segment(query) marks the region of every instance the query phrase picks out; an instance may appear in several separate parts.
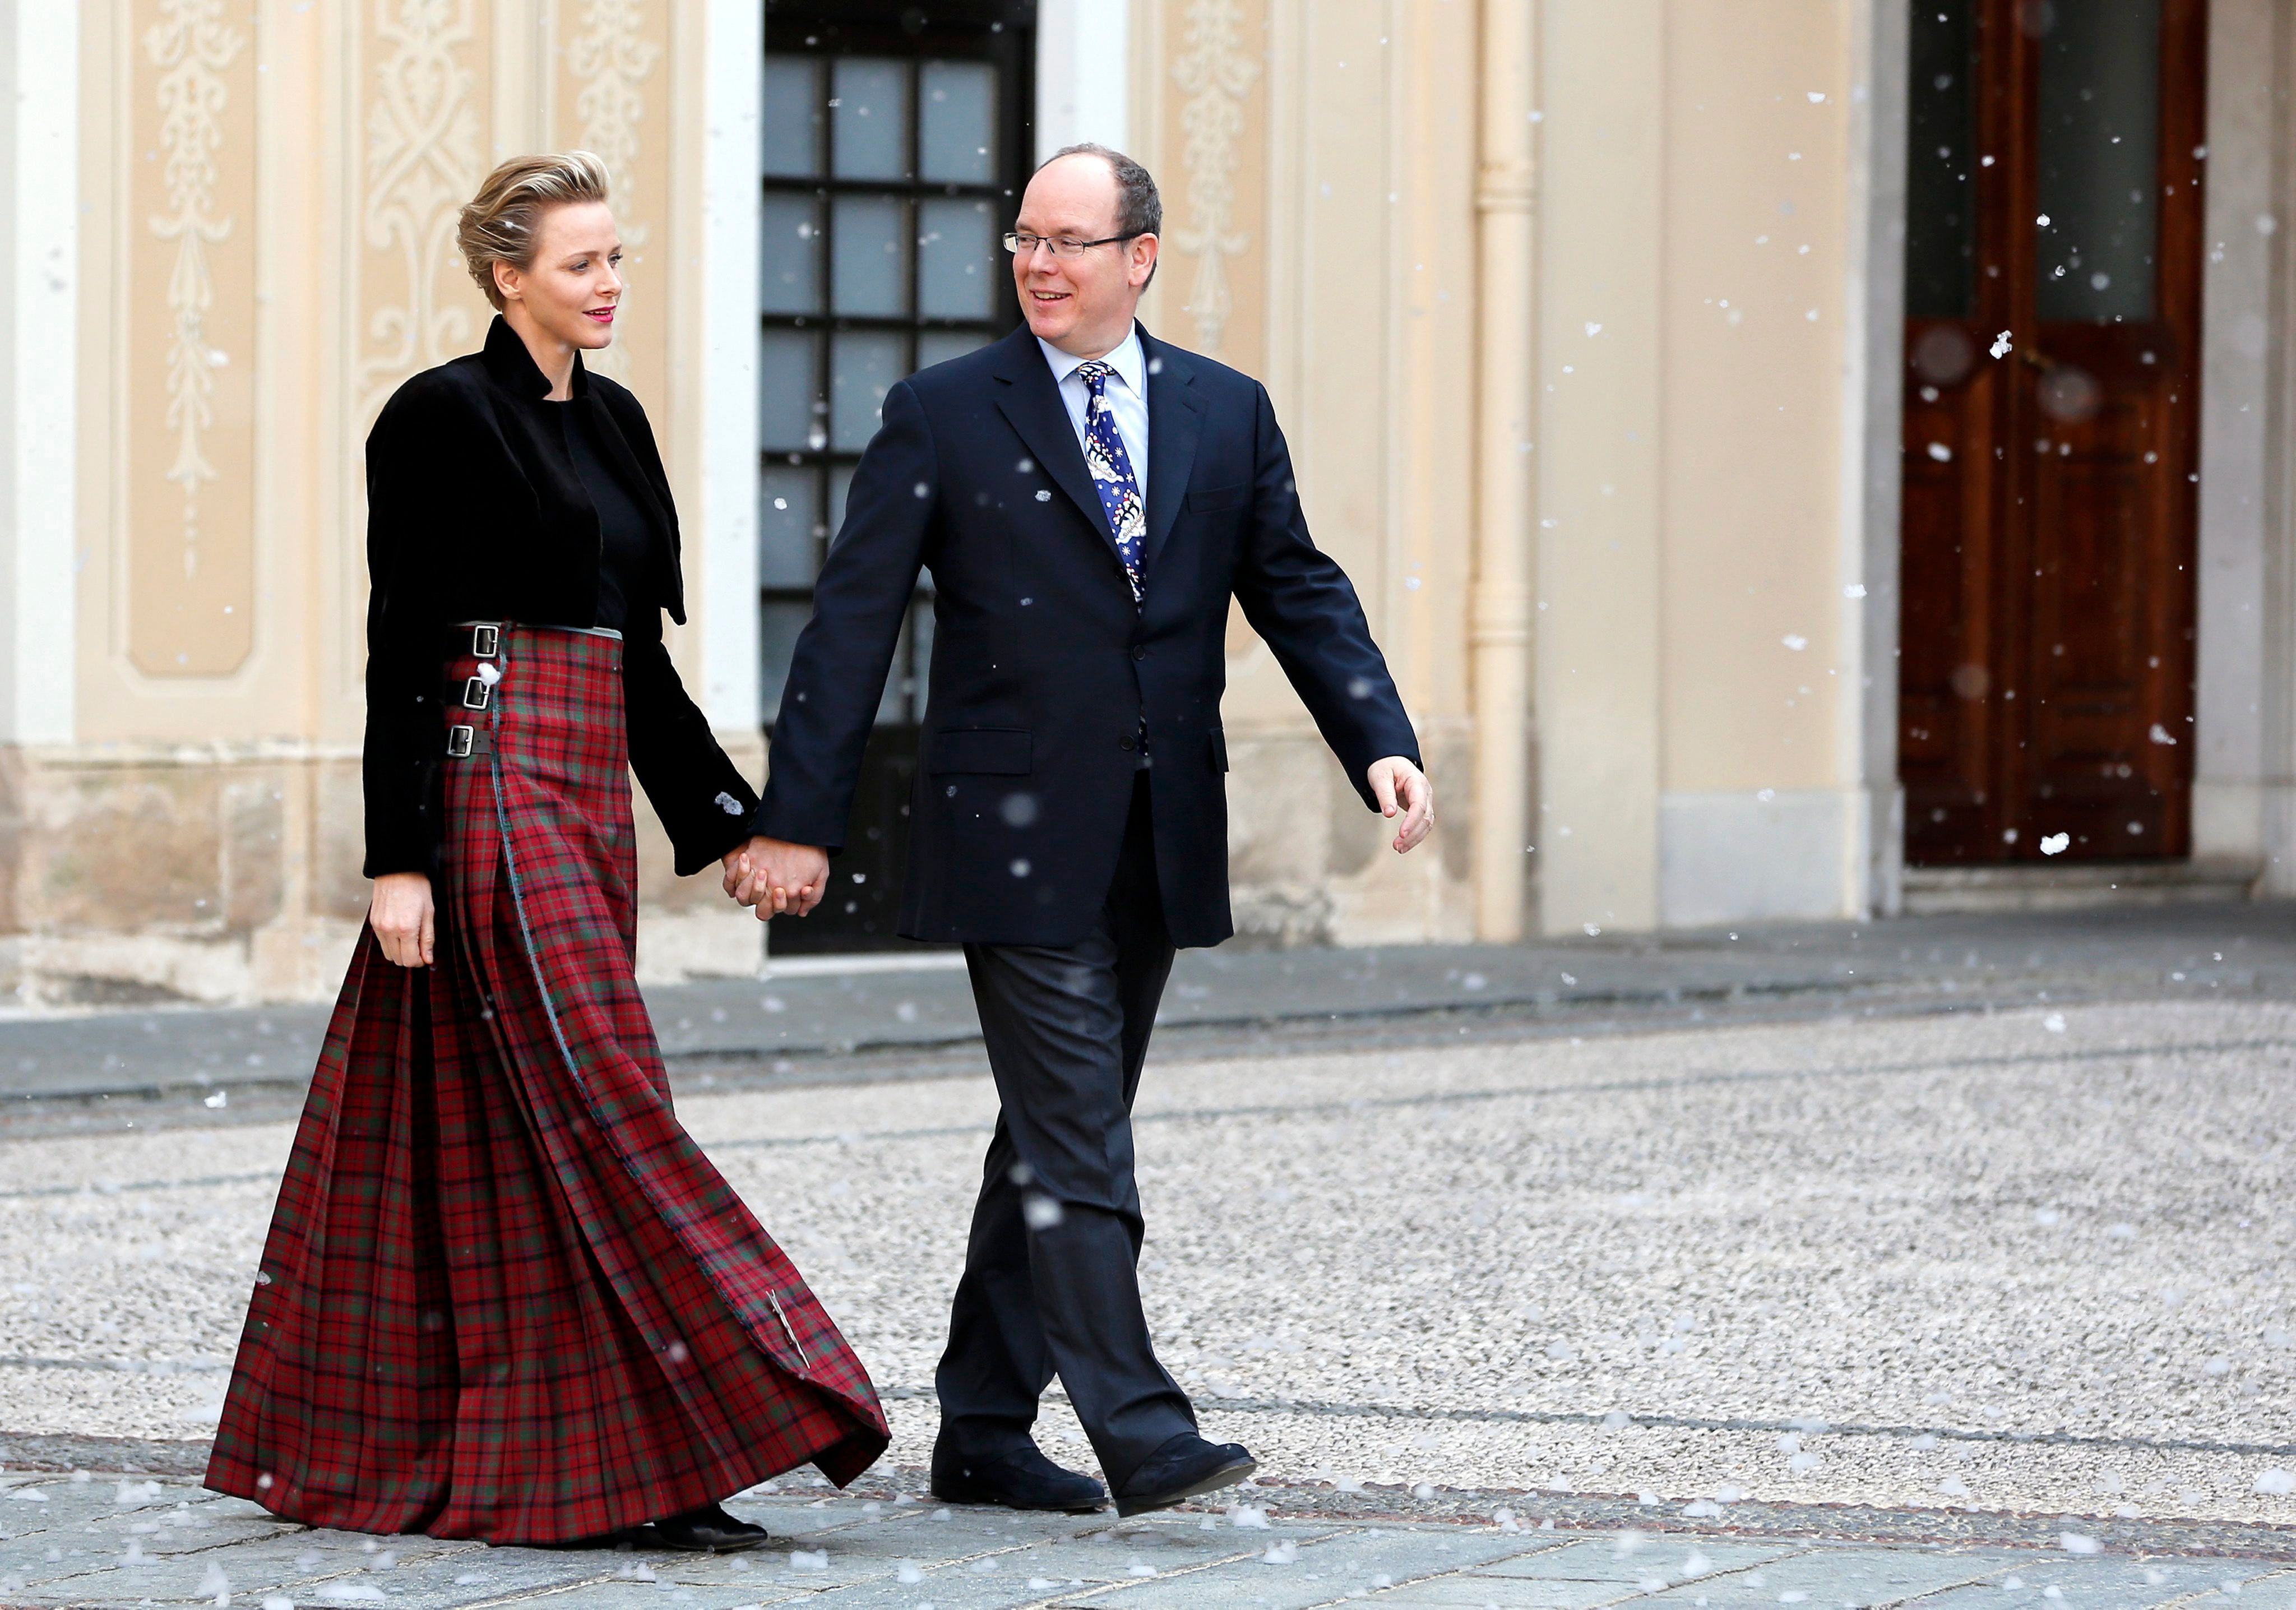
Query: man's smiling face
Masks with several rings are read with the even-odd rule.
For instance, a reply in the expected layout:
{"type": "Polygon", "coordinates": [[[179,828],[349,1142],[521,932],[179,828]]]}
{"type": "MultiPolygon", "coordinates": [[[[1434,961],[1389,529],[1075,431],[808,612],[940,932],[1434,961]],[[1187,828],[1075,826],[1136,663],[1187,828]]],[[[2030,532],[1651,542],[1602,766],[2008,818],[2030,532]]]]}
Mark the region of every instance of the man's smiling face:
{"type": "MultiPolygon", "coordinates": [[[[1060,256],[1046,246],[1013,257],[1018,299],[1034,334],[1078,357],[1097,357],[1121,343],[1130,330],[1139,298],[1155,262],[1157,237],[1147,234],[1093,248],[1078,257],[1060,256]]],[[[1086,241],[1102,241],[1119,233],[1119,190],[1109,162],[1088,152],[1059,159],[1035,174],[1025,193],[1014,231],[1018,234],[1086,241]]]]}

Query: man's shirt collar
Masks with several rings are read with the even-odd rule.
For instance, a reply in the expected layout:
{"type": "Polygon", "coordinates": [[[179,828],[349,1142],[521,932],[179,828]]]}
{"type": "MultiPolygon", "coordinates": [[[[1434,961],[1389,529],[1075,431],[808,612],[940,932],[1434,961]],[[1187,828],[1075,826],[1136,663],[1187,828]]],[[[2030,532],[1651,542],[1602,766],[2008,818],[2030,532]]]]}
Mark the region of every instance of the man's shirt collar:
{"type": "MultiPolygon", "coordinates": [[[[1104,355],[1103,358],[1137,398],[1145,398],[1146,361],[1136,323],[1119,347],[1104,355]]],[[[1039,337],[1037,341],[1052,370],[1057,386],[1087,360],[1069,353],[1039,337]]]]}

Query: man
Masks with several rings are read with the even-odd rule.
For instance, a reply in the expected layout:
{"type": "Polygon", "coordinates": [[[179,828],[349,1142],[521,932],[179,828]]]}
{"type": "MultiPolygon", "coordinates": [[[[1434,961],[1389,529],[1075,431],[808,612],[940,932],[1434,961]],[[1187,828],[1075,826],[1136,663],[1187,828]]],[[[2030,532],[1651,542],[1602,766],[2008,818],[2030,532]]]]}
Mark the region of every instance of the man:
{"type": "Polygon", "coordinates": [[[851,485],[845,523],[816,583],[815,613],[796,647],[743,870],[728,873],[728,890],[764,917],[809,912],[823,898],[899,627],[922,566],[934,574],[936,630],[901,925],[908,938],[964,945],[1001,1104],[937,1383],[941,1415],[931,1489],[943,1500],[1083,1511],[1105,1502],[1098,1483],[1052,1463],[1030,1435],[1042,1390],[1059,1375],[1123,1514],[1159,1508],[1244,1479],[1256,1466],[1244,1448],[1202,1440],[1187,1398],[1155,1359],[1136,1279],[1143,1228],[1129,1112],[1175,946],[1212,946],[1230,935],[1221,698],[1230,596],[1273,651],[1368,804],[1399,822],[1392,847],[1407,852],[1431,827],[1432,799],[1408,719],[1348,579],[1310,543],[1267,394],[1250,378],[1149,337],[1134,313],[1156,266],[1161,204],[1147,171],[1116,152],[1079,145],[1046,162],[1028,186],[1009,245],[1026,329],[894,385],[851,485]]]}

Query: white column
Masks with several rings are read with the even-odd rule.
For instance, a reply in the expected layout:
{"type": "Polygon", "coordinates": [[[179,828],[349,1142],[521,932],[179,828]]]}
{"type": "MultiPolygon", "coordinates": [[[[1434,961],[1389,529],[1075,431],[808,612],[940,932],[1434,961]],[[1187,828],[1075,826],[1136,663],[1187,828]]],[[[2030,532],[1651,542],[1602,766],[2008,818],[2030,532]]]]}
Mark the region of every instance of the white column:
{"type": "Polygon", "coordinates": [[[1484,79],[1477,202],[1480,250],[1477,313],[1481,367],[1478,375],[1476,556],[1471,621],[1474,727],[1473,864],[1478,940],[1513,943],[1523,939],[1531,833],[1529,746],[1534,548],[1531,459],[1538,380],[1534,355],[1536,160],[1533,6],[1523,0],[1485,0],[1480,23],[1484,79]]]}
{"type": "Polygon", "coordinates": [[[1036,160],[1072,144],[1093,142],[1127,152],[1130,94],[1130,0],[1043,0],[1038,11],[1035,123],[1036,160]]]}
{"type": "Polygon", "coordinates": [[[68,743],[74,734],[76,474],[79,6],[47,0],[0,0],[0,743],[68,743]]]}
{"type": "Polygon", "coordinates": [[[1908,119],[1909,17],[1902,0],[1869,0],[1853,14],[1848,261],[1843,306],[1848,320],[1842,407],[1842,673],[1861,678],[1838,702],[1842,761],[1851,768],[1843,826],[1843,915],[1894,915],[1900,908],[1903,875],[1903,791],[1898,780],[1898,678],[1904,268],[1908,119]]]}
{"type": "Polygon", "coordinates": [[[706,14],[700,319],[702,390],[700,503],[687,538],[706,551],[700,568],[712,597],[695,614],[702,634],[701,702],[716,729],[754,733],[759,728],[757,539],[759,429],[758,401],[760,142],[763,84],[763,8],[753,0],[709,0],[706,14]]]}
{"type": "Polygon", "coordinates": [[[2275,0],[2217,0],[2210,16],[2209,124],[2201,379],[2195,730],[2181,741],[2194,743],[2193,848],[2195,858],[2265,861],[2268,893],[2296,892],[2296,860],[2290,837],[2296,753],[2296,694],[2290,669],[2296,657],[2296,585],[2292,585],[2288,472],[2291,125],[2287,104],[2292,38],[2285,8],[2275,0]]]}

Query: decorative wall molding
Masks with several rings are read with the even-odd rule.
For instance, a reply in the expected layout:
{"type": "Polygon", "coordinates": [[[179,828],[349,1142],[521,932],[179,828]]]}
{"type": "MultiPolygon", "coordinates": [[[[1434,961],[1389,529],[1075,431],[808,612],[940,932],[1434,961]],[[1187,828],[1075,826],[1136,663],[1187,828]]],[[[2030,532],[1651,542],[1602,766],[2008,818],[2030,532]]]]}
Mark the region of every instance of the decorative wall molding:
{"type": "Polygon", "coordinates": [[[118,145],[108,148],[119,209],[107,251],[112,275],[104,291],[120,338],[112,351],[112,421],[119,433],[109,456],[119,513],[111,540],[119,581],[111,596],[112,647],[135,676],[176,683],[226,678],[244,666],[253,647],[258,471],[254,424],[258,315],[255,224],[260,129],[256,64],[263,27],[258,13],[231,0],[131,0],[105,35],[115,84],[118,145]]]}
{"type": "Polygon", "coordinates": [[[215,298],[215,282],[206,247],[227,239],[234,225],[230,214],[219,212],[217,154],[224,142],[221,123],[229,96],[224,74],[245,46],[247,37],[225,24],[222,0],[161,0],[160,20],[144,33],[143,45],[158,75],[159,134],[168,210],[148,220],[152,234],[176,246],[165,296],[173,325],[167,355],[167,423],[176,434],[176,452],[165,477],[182,488],[183,571],[187,579],[198,574],[199,496],[202,483],[217,480],[217,471],[205,450],[205,433],[214,422],[215,372],[228,357],[208,343],[205,324],[215,298]]]}
{"type": "Polygon", "coordinates": [[[396,281],[384,300],[370,296],[354,375],[360,422],[371,419],[390,390],[409,375],[474,349],[478,328],[465,300],[449,300],[446,288],[463,277],[454,240],[458,211],[484,176],[481,122],[472,95],[478,74],[465,55],[479,36],[472,0],[374,0],[373,36],[386,49],[365,88],[364,194],[359,220],[370,270],[386,267],[396,281]]]}
{"type": "MultiPolygon", "coordinates": [[[[661,58],[661,49],[647,35],[643,7],[628,0],[584,0],[583,29],[567,45],[567,70],[582,86],[575,94],[578,146],[603,157],[613,175],[616,210],[636,216],[642,124],[646,108],[643,85],[661,58]]],[[[623,229],[627,248],[643,244],[651,231],[647,225],[631,225],[623,229]]]]}
{"type": "MultiPolygon", "coordinates": [[[[575,146],[594,152],[606,161],[613,180],[612,203],[627,259],[638,259],[653,231],[640,208],[644,196],[642,130],[646,111],[644,85],[663,56],[662,47],[650,36],[648,8],[636,0],[583,0],[581,30],[566,45],[566,70],[574,83],[575,146]]],[[[633,359],[625,339],[585,362],[630,384],[633,359]]]]}
{"type": "Polygon", "coordinates": [[[1241,0],[1188,0],[1185,11],[1185,49],[1172,62],[1171,77],[1186,96],[1180,116],[1189,224],[1171,233],[1175,249],[1198,259],[1186,308],[1196,323],[1198,342],[1208,353],[1218,354],[1234,308],[1226,260],[1250,249],[1252,234],[1235,226],[1236,178],[1249,97],[1261,76],[1261,65],[1243,46],[1245,14],[1241,0]]]}

